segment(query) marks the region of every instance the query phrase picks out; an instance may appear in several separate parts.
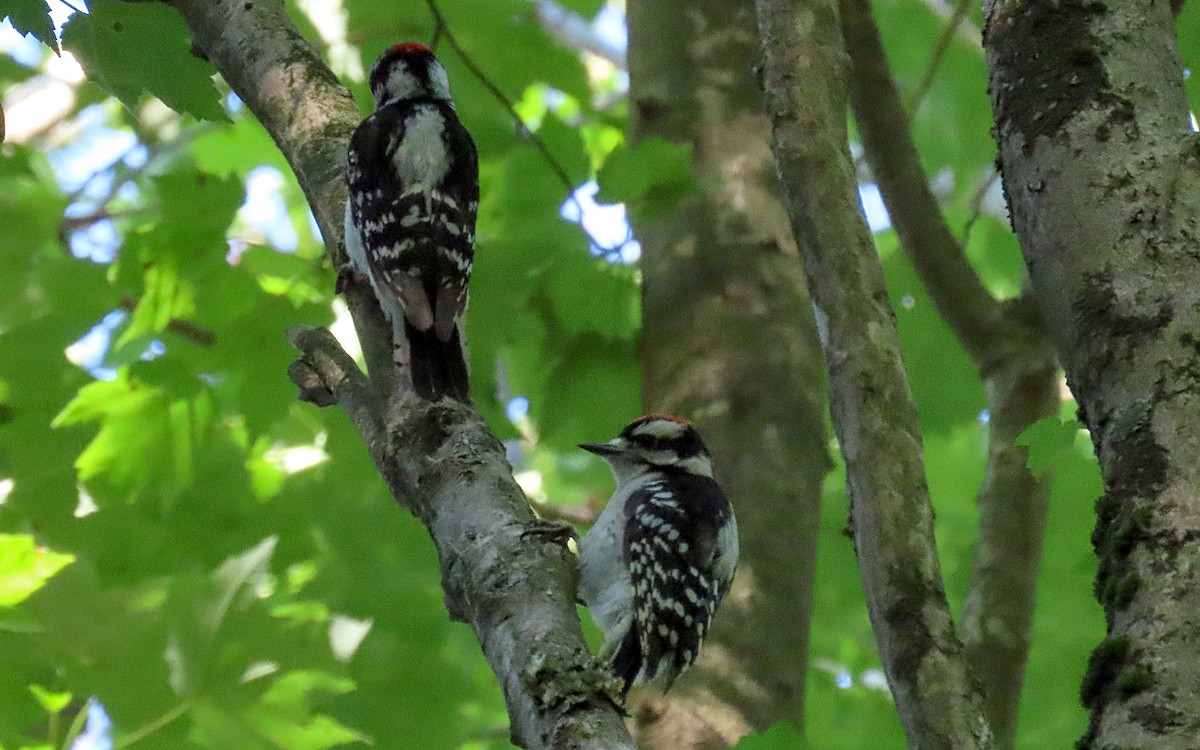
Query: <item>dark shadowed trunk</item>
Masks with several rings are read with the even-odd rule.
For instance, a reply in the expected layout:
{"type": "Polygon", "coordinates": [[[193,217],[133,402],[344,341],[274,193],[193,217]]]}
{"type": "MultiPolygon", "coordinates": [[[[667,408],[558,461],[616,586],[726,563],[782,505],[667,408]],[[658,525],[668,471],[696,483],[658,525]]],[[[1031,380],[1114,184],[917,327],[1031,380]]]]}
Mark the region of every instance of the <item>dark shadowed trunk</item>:
{"type": "Polygon", "coordinates": [[[736,508],[741,534],[741,560],[735,585],[722,607],[698,665],[665,699],[647,692],[634,707],[641,745],[659,748],[722,747],[750,729],[763,729],[784,718],[802,724],[820,489],[829,466],[820,351],[802,272],[777,191],[769,145],[770,127],[752,71],[758,55],[753,4],[746,0],[632,0],[628,5],[631,119],[635,139],[655,136],[693,147],[691,174],[699,187],[667,216],[635,222],[643,250],[643,402],[647,409],[677,412],[695,420],[714,454],[718,476],[736,508]]]}

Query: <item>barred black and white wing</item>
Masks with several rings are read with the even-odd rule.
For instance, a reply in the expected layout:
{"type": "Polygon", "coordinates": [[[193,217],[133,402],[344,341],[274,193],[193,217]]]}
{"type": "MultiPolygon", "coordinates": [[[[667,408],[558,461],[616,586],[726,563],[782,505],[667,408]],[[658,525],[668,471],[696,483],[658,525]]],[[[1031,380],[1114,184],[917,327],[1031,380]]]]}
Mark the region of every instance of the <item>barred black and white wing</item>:
{"type": "Polygon", "coordinates": [[[475,221],[479,197],[477,156],[472,139],[448,103],[428,99],[387,104],[365,119],[352,135],[347,173],[350,191],[348,218],[361,244],[361,262],[384,311],[393,324],[398,341],[402,334],[408,341],[414,386],[420,396],[434,401],[443,395],[468,400],[467,375],[460,338],[461,321],[465,310],[474,254],[475,221]]]}
{"type": "Polygon", "coordinates": [[[732,582],[738,554],[736,522],[726,497],[712,477],[672,471],[654,479],[635,492],[626,504],[623,556],[628,568],[633,595],[631,623],[613,659],[613,671],[624,683],[624,691],[641,682],[664,679],[667,689],[676,677],[696,660],[715,611],[732,582]]]}

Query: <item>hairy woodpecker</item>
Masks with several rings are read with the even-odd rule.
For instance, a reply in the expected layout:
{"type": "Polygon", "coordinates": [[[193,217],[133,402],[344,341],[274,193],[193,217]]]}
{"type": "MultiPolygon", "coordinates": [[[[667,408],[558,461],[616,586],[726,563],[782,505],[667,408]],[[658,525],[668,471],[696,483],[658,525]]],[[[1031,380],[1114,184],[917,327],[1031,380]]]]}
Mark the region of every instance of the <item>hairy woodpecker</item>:
{"type": "Polygon", "coordinates": [[[616,438],[604,443],[581,444],[581,448],[604,457],[613,471],[617,488],[595,524],[580,543],[580,596],[606,637],[599,657],[622,683],[622,697],[635,684],[659,679],[667,690],[678,675],[695,662],[716,608],[731,585],[738,557],[737,525],[731,506],[713,476],[711,458],[697,430],[687,421],[674,416],[649,415],[632,422],[616,438]]]}
{"type": "Polygon", "coordinates": [[[393,326],[395,347],[407,342],[414,390],[423,398],[436,401],[444,396],[469,401],[468,377],[461,332],[474,254],[475,224],[479,198],[478,163],[474,141],[455,113],[445,69],[428,48],[415,42],[390,47],[374,62],[368,78],[376,109],[355,130],[349,143],[347,175],[349,194],[345,212],[346,248],[353,268],[369,279],[383,312],[393,326]]]}

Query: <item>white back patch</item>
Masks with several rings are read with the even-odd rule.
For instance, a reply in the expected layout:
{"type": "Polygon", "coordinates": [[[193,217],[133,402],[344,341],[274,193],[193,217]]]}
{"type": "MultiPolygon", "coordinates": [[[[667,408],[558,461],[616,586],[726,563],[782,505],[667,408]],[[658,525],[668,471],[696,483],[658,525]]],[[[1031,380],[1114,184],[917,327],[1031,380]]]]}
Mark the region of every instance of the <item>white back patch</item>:
{"type": "Polygon", "coordinates": [[[400,176],[406,192],[427,191],[439,185],[446,177],[450,169],[446,147],[443,140],[445,121],[440,111],[431,105],[419,108],[405,120],[403,136],[396,145],[393,157],[396,174],[400,176]]]}

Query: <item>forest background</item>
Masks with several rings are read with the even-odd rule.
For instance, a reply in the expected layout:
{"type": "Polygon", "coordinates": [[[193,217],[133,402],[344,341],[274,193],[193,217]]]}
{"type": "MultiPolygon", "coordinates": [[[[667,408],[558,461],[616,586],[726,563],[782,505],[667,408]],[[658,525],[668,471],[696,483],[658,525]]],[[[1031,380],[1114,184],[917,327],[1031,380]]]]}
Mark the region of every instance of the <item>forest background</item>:
{"type": "MultiPolygon", "coordinates": [[[[341,410],[300,403],[287,374],[297,353],[283,333],[297,325],[330,326],[350,353],[361,353],[312,209],[278,145],[193,42],[188,6],[149,2],[0,0],[0,74],[5,129],[0,164],[0,735],[1,748],[117,747],[508,748],[510,712],[471,626],[448,618],[437,552],[424,525],[394,502],[352,422],[341,410]]],[[[712,447],[744,529],[742,578],[718,620],[709,658],[667,698],[642,697],[633,716],[647,744],[677,710],[715,743],[781,725],[744,746],[810,747],[904,747],[847,527],[846,471],[826,413],[825,368],[802,271],[775,181],[753,4],[670,1],[623,4],[601,0],[287,0],[285,14],[367,111],[363,72],[381,50],[400,39],[430,42],[448,68],[459,114],[478,142],[483,199],[468,324],[474,398],[534,507],[552,517],[587,521],[611,491],[607,468],[575,444],[607,438],[647,409],[670,409],[695,419],[712,447]]],[[[1014,613],[1016,666],[986,674],[1009,682],[1008,699],[987,707],[1003,747],[1063,747],[1089,730],[1080,687],[1106,631],[1091,540],[1102,484],[1090,440],[1048,345],[1034,343],[1022,374],[1037,373],[1037,397],[1008,413],[980,349],[940,312],[883,207],[865,127],[849,120],[851,150],[917,408],[945,593],[973,659],[989,647],[982,558],[1021,570],[999,591],[1033,610],[1014,613]],[[1019,537],[992,536],[978,497],[1011,471],[1032,501],[1015,512],[1019,537]]],[[[931,0],[879,0],[871,5],[902,106],[874,137],[913,138],[935,203],[987,292],[1004,302],[1020,300],[1027,276],[1000,189],[979,7],[931,0]]],[[[1193,2],[1176,20],[1184,66],[1200,59],[1200,9],[1193,2]]],[[[1184,80],[1194,111],[1200,96],[1194,75],[1184,80]]]]}

